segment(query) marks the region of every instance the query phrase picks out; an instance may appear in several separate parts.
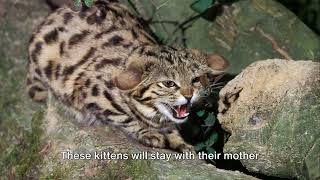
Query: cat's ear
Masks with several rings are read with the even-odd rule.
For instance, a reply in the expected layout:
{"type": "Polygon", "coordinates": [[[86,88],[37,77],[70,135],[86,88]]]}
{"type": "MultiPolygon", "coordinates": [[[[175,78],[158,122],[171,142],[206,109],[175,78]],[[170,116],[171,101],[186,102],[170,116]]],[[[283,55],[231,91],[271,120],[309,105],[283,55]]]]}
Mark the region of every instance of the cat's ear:
{"type": "Polygon", "coordinates": [[[115,85],[117,87],[122,90],[128,90],[132,89],[138,85],[142,80],[143,70],[142,64],[136,63],[131,63],[125,70],[115,77],[113,78],[113,82],[115,85]]]}
{"type": "Polygon", "coordinates": [[[209,54],[206,59],[208,66],[214,70],[223,71],[224,71],[228,68],[230,64],[226,59],[221,56],[217,54],[209,54]]]}
{"type": "MultiPolygon", "coordinates": [[[[228,61],[223,57],[217,54],[205,54],[206,60],[207,65],[213,70],[222,71],[226,70],[229,66],[230,65],[228,61]]],[[[204,54],[197,49],[191,49],[192,54],[196,55],[194,56],[200,56],[204,54]]]]}

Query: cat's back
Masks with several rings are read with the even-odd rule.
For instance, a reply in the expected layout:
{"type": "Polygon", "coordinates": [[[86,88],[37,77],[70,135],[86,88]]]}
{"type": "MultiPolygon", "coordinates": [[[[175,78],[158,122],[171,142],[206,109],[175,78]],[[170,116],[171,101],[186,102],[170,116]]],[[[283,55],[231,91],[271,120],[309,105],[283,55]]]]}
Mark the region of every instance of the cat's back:
{"type": "Polygon", "coordinates": [[[118,3],[112,3],[105,1],[96,1],[93,7],[79,11],[74,11],[67,7],[60,8],[46,17],[44,21],[35,29],[29,43],[29,65],[27,84],[30,96],[36,100],[45,100],[47,85],[50,89],[64,92],[66,89],[71,92],[74,88],[74,82],[79,75],[86,74],[97,74],[102,71],[106,71],[106,65],[108,70],[102,75],[106,78],[121,71],[125,66],[128,56],[131,52],[142,44],[150,44],[155,43],[134,16],[129,13],[125,7],[118,3]]]}
{"type": "Polygon", "coordinates": [[[50,14],[36,29],[31,37],[29,47],[30,61],[41,65],[48,61],[66,57],[75,61],[92,47],[98,50],[106,51],[111,48],[114,51],[121,51],[126,52],[137,44],[145,42],[149,43],[153,40],[150,37],[144,30],[135,17],[130,14],[127,9],[118,3],[108,3],[104,2],[95,4],[92,8],[86,10],[74,11],[67,7],[63,7],[50,14]]]}

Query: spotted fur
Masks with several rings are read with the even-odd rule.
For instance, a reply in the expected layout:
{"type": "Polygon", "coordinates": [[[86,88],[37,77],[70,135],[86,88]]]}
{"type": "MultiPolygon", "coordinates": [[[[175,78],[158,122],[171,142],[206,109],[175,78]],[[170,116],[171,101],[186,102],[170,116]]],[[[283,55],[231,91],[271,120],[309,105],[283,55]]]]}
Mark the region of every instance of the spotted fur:
{"type": "Polygon", "coordinates": [[[228,63],[219,56],[211,56],[200,52],[196,50],[178,49],[157,44],[149,34],[144,30],[135,17],[130,14],[126,9],[118,3],[114,3],[102,1],[97,1],[92,8],[77,12],[65,7],[61,8],[50,14],[34,32],[29,45],[29,60],[27,86],[30,97],[37,101],[45,101],[49,91],[61,101],[70,111],[75,112],[77,118],[88,123],[97,123],[110,124],[118,127],[129,135],[147,146],[162,148],[168,148],[179,151],[192,150],[191,146],[185,143],[176,129],[175,124],[184,122],[188,117],[178,118],[172,115],[178,112],[172,107],[180,107],[182,116],[188,114],[181,111],[182,106],[186,107],[198,100],[198,93],[204,80],[204,75],[208,73],[217,75],[222,73],[228,63]]]}

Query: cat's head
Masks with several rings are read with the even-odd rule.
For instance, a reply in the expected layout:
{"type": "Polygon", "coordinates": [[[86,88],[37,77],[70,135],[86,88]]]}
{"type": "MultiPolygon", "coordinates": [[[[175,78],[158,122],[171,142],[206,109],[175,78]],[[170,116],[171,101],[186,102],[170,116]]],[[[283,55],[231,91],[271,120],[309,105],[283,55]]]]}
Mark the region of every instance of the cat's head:
{"type": "Polygon", "coordinates": [[[209,55],[193,49],[186,50],[176,49],[168,47],[153,48],[144,46],[143,50],[137,51],[130,56],[128,65],[124,71],[114,78],[115,85],[120,89],[128,92],[134,106],[143,116],[150,119],[156,116],[160,116],[164,120],[170,120],[180,124],[185,121],[189,114],[189,109],[192,104],[199,100],[199,90],[208,83],[208,75],[220,76],[229,65],[228,61],[218,55],[209,55]]]}

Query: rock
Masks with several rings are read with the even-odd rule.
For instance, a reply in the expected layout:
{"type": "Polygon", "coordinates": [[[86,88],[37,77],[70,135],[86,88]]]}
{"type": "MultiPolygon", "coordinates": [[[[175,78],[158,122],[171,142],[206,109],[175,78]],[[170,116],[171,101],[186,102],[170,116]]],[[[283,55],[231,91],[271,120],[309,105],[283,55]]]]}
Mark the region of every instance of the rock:
{"type": "Polygon", "coordinates": [[[76,123],[72,122],[73,117],[65,112],[61,107],[61,103],[50,97],[48,104],[48,108],[42,125],[44,132],[42,138],[45,144],[42,148],[43,161],[39,168],[40,174],[39,179],[80,179],[84,177],[93,177],[97,179],[231,179],[256,179],[256,178],[243,174],[237,171],[229,171],[215,168],[213,165],[209,165],[202,161],[197,159],[191,160],[176,160],[172,157],[169,161],[165,160],[134,160],[130,158],[130,154],[142,152],[155,153],[160,153],[173,154],[173,152],[167,150],[153,149],[143,146],[127,138],[119,131],[108,126],[94,127],[90,127],[82,126],[76,123]],[[126,160],[112,159],[103,159],[104,157],[93,156],[95,152],[100,153],[102,152],[118,154],[124,158],[126,153],[130,159],[126,160]],[[74,154],[79,153],[88,154],[92,154],[91,158],[84,160],[66,159],[66,152],[68,151],[74,154]],[[63,159],[63,152],[65,152],[65,159],[63,159]]]}
{"type": "Polygon", "coordinates": [[[232,80],[220,91],[219,110],[218,119],[224,129],[231,133],[231,135],[224,147],[224,153],[237,153],[242,152],[259,154],[257,160],[241,160],[241,163],[250,171],[272,176],[303,179],[320,179],[320,164],[319,160],[320,146],[320,63],[309,61],[290,61],[278,59],[259,61],[249,66],[240,73],[236,78],[232,80]]]}
{"type": "Polygon", "coordinates": [[[22,0],[10,1],[0,0],[0,74],[0,155],[0,175],[1,179],[12,179],[16,176],[16,179],[26,179],[37,178],[37,166],[41,161],[41,157],[38,153],[42,142],[40,141],[41,131],[40,126],[42,122],[43,106],[31,101],[27,94],[25,89],[26,79],[27,55],[27,46],[32,30],[45,16],[49,11],[44,4],[37,0],[32,0],[28,1],[22,0]]]}
{"type": "Polygon", "coordinates": [[[213,6],[200,14],[192,9],[192,5],[196,0],[155,1],[143,0],[120,0],[130,6],[133,12],[139,15],[149,22],[152,31],[163,43],[191,48],[197,48],[207,52],[215,52],[222,55],[232,63],[228,72],[232,74],[237,74],[244,68],[256,60],[275,58],[302,59],[308,59],[316,61],[320,60],[320,38],[313,32],[291,12],[279,3],[272,0],[245,0],[237,1],[227,6],[213,6]]]}

